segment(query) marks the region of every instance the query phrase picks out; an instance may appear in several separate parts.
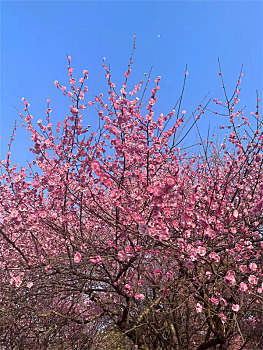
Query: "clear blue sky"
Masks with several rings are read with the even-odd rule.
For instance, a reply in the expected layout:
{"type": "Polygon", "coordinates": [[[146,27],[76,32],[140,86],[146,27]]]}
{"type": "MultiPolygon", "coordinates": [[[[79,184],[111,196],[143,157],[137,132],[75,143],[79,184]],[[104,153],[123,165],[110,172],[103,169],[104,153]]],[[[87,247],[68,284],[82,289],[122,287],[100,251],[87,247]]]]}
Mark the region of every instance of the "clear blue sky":
{"type": "MultiPolygon", "coordinates": [[[[183,108],[190,112],[200,101],[205,94],[209,92],[211,97],[223,97],[219,79],[217,57],[220,57],[227,88],[233,88],[242,64],[244,68],[241,97],[244,105],[254,108],[256,100],[255,89],[262,95],[263,89],[263,28],[262,1],[210,1],[32,1],[1,1],[1,133],[1,158],[5,157],[6,147],[15,119],[20,120],[14,107],[22,109],[21,97],[25,97],[31,103],[31,112],[35,119],[44,119],[47,97],[52,99],[53,121],[61,120],[66,116],[68,101],[53,85],[55,79],[64,84],[67,78],[66,62],[66,52],[72,56],[72,65],[80,74],[84,68],[89,70],[89,86],[91,95],[106,90],[106,82],[101,64],[104,55],[111,67],[115,82],[121,84],[129,59],[132,46],[132,35],[137,34],[137,40],[132,80],[137,81],[153,66],[153,77],[162,76],[158,105],[158,111],[169,112],[179,95],[186,63],[188,64],[189,75],[183,108]]],[[[30,143],[25,130],[19,130],[13,148],[12,160],[23,164],[28,156],[26,149],[30,143]]],[[[96,116],[89,114],[90,123],[96,123],[96,116]]],[[[203,128],[209,123],[204,121],[203,128]]]]}

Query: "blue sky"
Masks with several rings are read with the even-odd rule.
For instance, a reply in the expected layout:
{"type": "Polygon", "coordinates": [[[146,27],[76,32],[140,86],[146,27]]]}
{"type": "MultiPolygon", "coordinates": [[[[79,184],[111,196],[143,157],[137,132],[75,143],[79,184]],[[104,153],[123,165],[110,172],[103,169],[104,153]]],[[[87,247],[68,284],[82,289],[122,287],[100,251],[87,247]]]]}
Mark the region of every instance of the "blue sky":
{"type": "MultiPolygon", "coordinates": [[[[52,117],[54,121],[63,120],[68,112],[68,101],[55,87],[53,83],[56,79],[63,84],[67,83],[66,52],[72,56],[72,66],[80,76],[83,69],[89,69],[89,89],[91,95],[106,91],[107,87],[101,62],[104,55],[111,66],[112,74],[116,84],[121,84],[129,59],[132,46],[133,34],[137,35],[136,49],[131,81],[138,81],[153,67],[152,77],[162,76],[158,104],[158,111],[166,113],[170,111],[178,98],[187,63],[189,73],[185,98],[182,108],[190,112],[197,106],[202,98],[209,92],[211,97],[223,97],[218,71],[217,57],[220,57],[227,88],[231,91],[234,87],[242,64],[244,65],[244,76],[242,82],[241,100],[247,107],[248,115],[256,103],[256,88],[262,96],[263,88],[263,22],[262,1],[56,1],[1,1],[1,159],[5,158],[8,140],[15,122],[19,117],[15,108],[22,109],[21,97],[25,97],[31,104],[31,112],[35,119],[44,119],[47,98],[51,98],[52,117]]],[[[29,134],[19,128],[12,151],[12,161],[24,164],[26,159],[31,159],[27,149],[30,144],[29,134]]],[[[202,130],[206,129],[209,121],[214,127],[218,121],[208,115],[201,125],[202,130]]],[[[95,114],[90,113],[86,115],[90,124],[96,123],[97,118],[95,114]]]]}

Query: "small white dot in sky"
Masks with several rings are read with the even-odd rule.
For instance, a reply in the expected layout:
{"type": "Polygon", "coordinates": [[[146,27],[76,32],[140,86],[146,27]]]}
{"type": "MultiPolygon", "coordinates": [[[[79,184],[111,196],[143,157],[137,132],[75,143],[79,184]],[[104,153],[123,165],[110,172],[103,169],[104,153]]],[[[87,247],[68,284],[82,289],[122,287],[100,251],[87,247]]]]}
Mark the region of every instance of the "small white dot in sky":
{"type": "Polygon", "coordinates": [[[160,34],[157,34],[157,37],[160,38],[160,34]]]}

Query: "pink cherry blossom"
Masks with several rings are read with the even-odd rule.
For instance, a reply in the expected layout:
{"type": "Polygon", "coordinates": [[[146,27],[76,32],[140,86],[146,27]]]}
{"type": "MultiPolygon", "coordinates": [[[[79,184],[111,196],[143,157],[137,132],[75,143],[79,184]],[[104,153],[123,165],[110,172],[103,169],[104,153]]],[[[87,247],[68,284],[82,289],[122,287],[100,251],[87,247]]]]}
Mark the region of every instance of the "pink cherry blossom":
{"type": "Polygon", "coordinates": [[[201,313],[203,309],[203,306],[199,303],[198,302],[195,306],[195,307],[197,313],[201,313]]]}
{"type": "Polygon", "coordinates": [[[239,289],[243,292],[247,291],[248,289],[248,287],[246,283],[242,282],[241,282],[239,286],[239,289]]]}
{"type": "Polygon", "coordinates": [[[223,313],[220,313],[219,316],[220,317],[223,324],[226,322],[227,318],[223,313]]]}
{"type": "Polygon", "coordinates": [[[258,278],[254,275],[250,275],[248,278],[249,284],[256,285],[257,285],[258,281],[258,278]]]}
{"type": "Polygon", "coordinates": [[[98,255],[94,258],[90,258],[90,260],[89,258],[90,262],[98,264],[102,264],[103,262],[103,258],[99,255],[98,255]]]}
{"type": "Polygon", "coordinates": [[[121,195],[121,192],[117,189],[113,189],[110,193],[110,197],[115,200],[119,199],[121,195]]]}
{"type": "Polygon", "coordinates": [[[162,275],[162,270],[160,269],[155,269],[154,272],[154,276],[158,278],[160,278],[162,275]]]}
{"type": "Polygon", "coordinates": [[[233,213],[234,218],[238,218],[238,211],[236,210],[234,210],[233,213]]]}
{"type": "Polygon", "coordinates": [[[127,255],[123,250],[118,252],[118,257],[120,261],[124,261],[127,260],[127,255]]]}
{"type": "Polygon", "coordinates": [[[91,167],[92,171],[99,170],[100,169],[100,165],[99,161],[94,161],[91,163],[91,167]]]}
{"type": "Polygon", "coordinates": [[[81,262],[82,256],[80,252],[76,252],[74,256],[74,262],[77,263],[77,264],[81,262]]]}
{"type": "Polygon", "coordinates": [[[212,260],[210,261],[220,262],[220,257],[217,253],[213,252],[212,251],[209,255],[209,258],[212,260]]]}
{"type": "Polygon", "coordinates": [[[240,271],[244,273],[247,272],[247,266],[245,265],[240,265],[239,270],[240,268],[240,271]]]}
{"type": "Polygon", "coordinates": [[[23,281],[22,277],[19,275],[15,277],[12,277],[10,283],[10,284],[14,284],[16,288],[19,288],[21,285],[23,281]]]}
{"type": "Polygon", "coordinates": [[[236,280],[234,276],[234,275],[228,273],[224,278],[225,282],[229,284],[231,286],[235,286],[236,284],[236,280]]]}
{"type": "Polygon", "coordinates": [[[206,248],[201,246],[199,246],[197,250],[198,254],[201,256],[205,256],[206,254],[206,248]]]}
{"type": "Polygon", "coordinates": [[[171,176],[167,176],[166,178],[166,182],[169,186],[173,186],[175,183],[175,178],[171,176]]]}
{"type": "Polygon", "coordinates": [[[213,304],[218,305],[219,304],[219,300],[217,298],[213,297],[210,298],[211,303],[215,303],[213,304]]]}
{"type": "Polygon", "coordinates": [[[139,293],[135,293],[134,295],[135,299],[144,300],[145,296],[143,294],[139,293]]]}
{"type": "Polygon", "coordinates": [[[32,288],[33,284],[33,282],[28,282],[26,286],[28,287],[26,288],[32,288]]]}
{"type": "Polygon", "coordinates": [[[257,271],[257,264],[252,262],[252,263],[249,264],[249,267],[251,271],[257,271]]]}
{"type": "Polygon", "coordinates": [[[140,234],[145,235],[149,234],[149,229],[147,225],[145,224],[139,224],[138,231],[140,234]]]}
{"type": "MultiPolygon", "coordinates": [[[[234,95],[222,94],[222,100],[215,96],[194,106],[186,119],[184,84],[177,104],[157,105],[160,92],[160,76],[142,78],[139,82],[131,78],[136,40],[121,83],[114,80],[114,71],[103,58],[102,68],[105,73],[106,85],[102,92],[92,90],[86,102],[88,70],[78,71],[71,66],[71,56],[66,58],[67,72],[65,85],[54,82],[58,92],[63,94],[69,105],[60,121],[56,120],[64,111],[52,116],[49,98],[44,110],[32,116],[28,100],[22,99],[21,127],[29,133],[30,153],[29,161],[24,164],[13,162],[17,124],[6,147],[6,154],[0,161],[0,231],[1,321],[0,343],[7,349],[17,346],[24,348],[57,348],[61,343],[68,347],[101,347],[102,331],[119,328],[127,340],[141,348],[177,348],[193,349],[226,346],[231,350],[244,346],[249,350],[261,345],[262,277],[262,239],[263,179],[262,175],[263,139],[262,106],[258,97],[251,115],[240,103],[241,73],[233,87],[234,95]],[[207,133],[201,123],[196,142],[191,130],[206,111],[207,117],[219,122],[220,133],[207,133]]],[[[34,81],[33,86],[38,89],[42,82],[34,81]]]]}
{"type": "Polygon", "coordinates": [[[71,110],[70,110],[73,115],[77,115],[79,111],[77,107],[72,107],[71,110]]]}
{"type": "Polygon", "coordinates": [[[238,312],[240,308],[241,307],[237,304],[232,304],[232,310],[236,312],[238,312]]]}

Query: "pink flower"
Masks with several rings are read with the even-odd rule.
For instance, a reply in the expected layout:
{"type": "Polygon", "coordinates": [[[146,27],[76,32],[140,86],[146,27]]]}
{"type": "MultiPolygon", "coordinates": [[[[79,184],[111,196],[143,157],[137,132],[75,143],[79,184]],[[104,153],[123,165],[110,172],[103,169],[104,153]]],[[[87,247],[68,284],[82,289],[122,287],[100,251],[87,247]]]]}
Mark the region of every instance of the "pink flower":
{"type": "Polygon", "coordinates": [[[76,252],[74,256],[74,262],[76,263],[80,263],[80,262],[82,258],[81,253],[80,252],[76,252]]]}
{"type": "Polygon", "coordinates": [[[17,287],[17,288],[21,286],[22,282],[22,277],[20,276],[18,276],[14,278],[15,287],[17,287]]]}
{"type": "Polygon", "coordinates": [[[168,272],[167,270],[166,276],[168,279],[171,278],[173,278],[174,274],[173,271],[169,270],[168,272]]]}
{"type": "Polygon", "coordinates": [[[246,283],[242,282],[241,282],[239,286],[239,289],[243,292],[247,291],[248,289],[248,287],[246,283]]]}
{"type": "Polygon", "coordinates": [[[236,245],[235,243],[235,249],[237,252],[241,252],[243,250],[243,246],[237,243],[236,245]]]}
{"type": "Polygon", "coordinates": [[[154,188],[154,195],[158,197],[162,195],[163,193],[163,189],[161,187],[157,186],[155,187],[154,188]]]}
{"type": "Polygon", "coordinates": [[[145,296],[143,294],[139,293],[135,293],[134,298],[135,296],[135,300],[136,299],[144,300],[145,296]]]}
{"type": "Polygon", "coordinates": [[[155,269],[154,272],[155,278],[158,278],[162,276],[162,270],[158,269],[155,269]]]}
{"type": "Polygon", "coordinates": [[[248,279],[249,283],[252,284],[257,285],[258,281],[258,278],[254,275],[250,275],[248,279]]]}
{"type": "Polygon", "coordinates": [[[227,306],[227,302],[224,298],[220,297],[220,303],[223,307],[227,306]]]}
{"type": "Polygon", "coordinates": [[[236,210],[234,210],[233,213],[234,218],[238,218],[238,211],[236,210]]]}
{"type": "Polygon", "coordinates": [[[216,305],[220,304],[219,303],[219,300],[217,298],[213,297],[212,298],[211,296],[210,301],[216,305]]]}
{"type": "Polygon", "coordinates": [[[175,180],[174,177],[171,176],[167,176],[166,178],[166,182],[169,186],[173,186],[175,184],[175,180]]]}
{"type": "Polygon", "coordinates": [[[147,225],[145,224],[139,224],[138,231],[139,233],[143,235],[147,235],[149,233],[149,229],[147,225]]]}
{"type": "Polygon", "coordinates": [[[205,256],[206,252],[206,248],[204,247],[199,246],[197,250],[197,253],[201,256],[205,256]]]}
{"type": "Polygon", "coordinates": [[[240,308],[241,307],[237,304],[232,304],[232,310],[236,312],[238,312],[240,308]]]}
{"type": "Polygon", "coordinates": [[[101,182],[104,183],[109,180],[109,175],[106,173],[102,173],[100,177],[101,182]]]}
{"type": "Polygon", "coordinates": [[[187,261],[185,265],[186,268],[190,270],[193,270],[195,266],[193,262],[191,261],[187,261]]]}
{"type": "Polygon", "coordinates": [[[209,237],[210,238],[214,236],[214,234],[213,230],[212,230],[209,228],[204,231],[204,235],[205,237],[209,237]]]}
{"type": "Polygon", "coordinates": [[[195,306],[196,310],[197,313],[201,313],[203,309],[203,306],[199,303],[198,302],[195,306]]]}
{"type": "Polygon", "coordinates": [[[92,161],[92,164],[91,162],[90,166],[93,172],[94,171],[99,170],[100,169],[100,165],[99,161],[92,161]]]}
{"type": "Polygon", "coordinates": [[[31,288],[33,286],[33,282],[28,282],[26,286],[28,287],[26,288],[31,288]]]}
{"type": "Polygon", "coordinates": [[[230,274],[227,274],[224,279],[226,283],[227,283],[231,286],[235,286],[236,285],[236,281],[234,276],[230,274]]]}
{"type": "Polygon", "coordinates": [[[49,263],[45,268],[45,270],[49,272],[52,268],[52,267],[49,263]]]}
{"type": "Polygon", "coordinates": [[[118,259],[121,261],[125,261],[127,258],[127,256],[125,252],[123,251],[119,251],[118,254],[118,259]]]}
{"type": "Polygon", "coordinates": [[[220,257],[217,253],[213,252],[212,251],[209,255],[210,260],[217,262],[220,262],[220,257]]]}
{"type": "Polygon", "coordinates": [[[95,263],[102,264],[103,262],[103,258],[99,255],[98,254],[95,258],[91,258],[90,261],[90,262],[95,263]]]}
{"type": "Polygon", "coordinates": [[[78,112],[78,108],[74,107],[72,109],[71,107],[71,112],[73,115],[77,115],[79,111],[78,112]]]}
{"type": "Polygon", "coordinates": [[[247,266],[245,265],[240,265],[240,267],[239,268],[242,273],[248,272],[247,271],[247,266]]]}
{"type": "Polygon", "coordinates": [[[235,271],[231,270],[228,270],[227,274],[233,276],[235,276],[235,271]]]}
{"type": "Polygon", "coordinates": [[[257,269],[257,264],[255,263],[251,263],[250,262],[249,267],[251,271],[256,271],[257,269]]]}
{"type": "Polygon", "coordinates": [[[10,215],[12,218],[16,218],[19,214],[19,212],[15,209],[11,209],[10,211],[10,215]]]}
{"type": "Polygon", "coordinates": [[[205,273],[207,279],[209,280],[211,278],[212,274],[212,272],[210,271],[206,271],[206,275],[205,273]]]}
{"type": "Polygon", "coordinates": [[[107,242],[109,247],[113,247],[114,245],[113,241],[110,240],[107,242]]]}
{"type": "Polygon", "coordinates": [[[110,188],[112,185],[112,181],[108,179],[107,180],[103,182],[104,186],[108,188],[110,188]]]}
{"type": "Polygon", "coordinates": [[[227,318],[223,313],[220,313],[219,316],[220,317],[223,324],[226,322],[227,318]]]}
{"type": "Polygon", "coordinates": [[[168,228],[166,228],[160,233],[159,237],[160,241],[167,241],[170,237],[169,231],[168,228]]]}
{"type": "Polygon", "coordinates": [[[113,189],[110,193],[110,197],[114,200],[116,200],[121,196],[121,192],[117,189],[113,189]]]}

